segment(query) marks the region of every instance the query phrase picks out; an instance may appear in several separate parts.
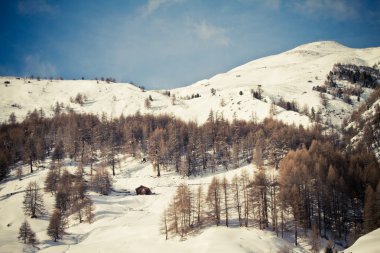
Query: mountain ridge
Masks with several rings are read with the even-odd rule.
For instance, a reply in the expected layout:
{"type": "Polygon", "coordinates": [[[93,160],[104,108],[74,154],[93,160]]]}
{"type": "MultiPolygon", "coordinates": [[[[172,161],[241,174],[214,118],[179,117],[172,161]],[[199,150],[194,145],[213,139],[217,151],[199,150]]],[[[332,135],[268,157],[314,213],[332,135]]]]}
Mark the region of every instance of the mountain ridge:
{"type": "MultiPolygon", "coordinates": [[[[167,114],[180,117],[185,120],[201,123],[205,122],[210,111],[215,111],[229,120],[235,118],[248,120],[253,119],[260,121],[270,116],[271,104],[280,100],[297,102],[300,109],[308,107],[309,112],[313,107],[315,111],[323,109],[319,93],[313,90],[314,86],[323,84],[328,73],[337,62],[369,66],[380,62],[380,47],[360,49],[352,49],[333,41],[320,41],[305,44],[279,54],[269,56],[254,60],[225,72],[197,82],[188,86],[167,90],[143,90],[129,84],[121,83],[109,83],[93,80],[37,80],[0,77],[0,83],[4,83],[0,88],[0,121],[7,121],[10,114],[14,112],[18,119],[23,119],[27,113],[35,108],[43,108],[47,116],[54,114],[52,108],[57,102],[77,112],[100,114],[104,112],[109,116],[116,117],[122,114],[129,115],[137,112],[155,114],[167,114]],[[72,102],[77,94],[84,94],[89,99],[81,106],[72,102]],[[261,87],[263,99],[256,99],[252,97],[252,91],[256,90],[261,87]],[[150,107],[145,106],[145,99],[150,99],[150,107]],[[6,80],[11,83],[6,85],[6,80]],[[170,93],[172,97],[166,96],[170,93]]],[[[339,125],[359,104],[348,105],[343,102],[328,96],[330,103],[331,111],[343,111],[328,117],[326,109],[326,118],[331,117],[332,124],[339,125]]],[[[276,105],[276,115],[272,115],[277,119],[289,124],[301,124],[308,127],[311,123],[309,117],[296,112],[286,110],[276,105]]],[[[363,99],[367,97],[370,91],[366,90],[363,95],[363,99]]]]}

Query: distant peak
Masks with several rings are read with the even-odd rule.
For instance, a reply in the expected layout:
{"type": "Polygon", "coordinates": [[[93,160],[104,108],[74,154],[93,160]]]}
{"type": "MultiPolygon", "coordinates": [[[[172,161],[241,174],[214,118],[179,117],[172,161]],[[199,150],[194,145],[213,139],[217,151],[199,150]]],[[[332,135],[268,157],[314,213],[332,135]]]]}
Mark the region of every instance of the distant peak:
{"type": "Polygon", "coordinates": [[[332,51],[345,49],[349,48],[337,42],[333,41],[316,41],[318,42],[313,42],[301,45],[289,51],[332,51]]]}

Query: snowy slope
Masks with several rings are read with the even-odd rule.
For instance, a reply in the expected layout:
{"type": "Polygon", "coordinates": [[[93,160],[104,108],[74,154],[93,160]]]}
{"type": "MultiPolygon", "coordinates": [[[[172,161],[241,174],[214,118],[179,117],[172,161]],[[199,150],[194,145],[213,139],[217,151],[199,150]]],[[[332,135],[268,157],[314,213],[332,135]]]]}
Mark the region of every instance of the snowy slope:
{"type": "MultiPolygon", "coordinates": [[[[268,115],[269,105],[260,101],[250,99],[250,89],[256,89],[259,84],[264,91],[264,96],[276,101],[279,97],[283,97],[288,101],[296,100],[302,108],[305,104],[316,109],[322,107],[318,92],[312,91],[312,87],[323,84],[327,75],[335,63],[348,63],[371,66],[380,60],[380,48],[356,49],[348,48],[334,42],[316,42],[301,46],[289,51],[276,55],[267,57],[253,61],[222,74],[217,75],[208,80],[201,81],[191,86],[195,90],[199,90],[202,95],[210,93],[210,88],[215,88],[220,96],[234,99],[232,100],[227,100],[229,109],[224,109],[225,114],[229,116],[235,111],[240,118],[248,115],[243,112],[252,108],[260,120],[268,115]],[[240,98],[237,94],[242,90],[244,95],[240,98]],[[237,105],[236,100],[241,100],[242,104],[237,105]],[[254,110],[259,107],[261,110],[254,110]]],[[[307,119],[292,112],[278,109],[282,111],[277,117],[286,122],[290,119],[303,124],[307,119]]],[[[340,101],[331,101],[331,110],[339,111],[343,110],[348,113],[352,111],[352,107],[340,101]]],[[[175,90],[180,94],[184,95],[188,91],[188,87],[175,90]]],[[[333,117],[333,120],[339,124],[344,115],[333,117]]],[[[210,101],[204,100],[202,105],[197,105],[201,108],[206,108],[210,101]]]]}
{"type": "MultiPolygon", "coordinates": [[[[269,115],[271,101],[278,101],[281,96],[287,101],[297,101],[301,109],[305,104],[316,109],[321,108],[321,100],[318,92],[312,90],[313,86],[324,84],[326,76],[336,62],[371,66],[375,63],[380,62],[380,48],[354,49],[343,46],[335,42],[326,41],[306,44],[280,54],[255,60],[226,72],[186,87],[174,89],[170,91],[177,98],[173,106],[170,96],[163,95],[161,91],[143,91],[129,84],[109,84],[92,80],[60,81],[17,79],[9,77],[0,77],[0,121],[6,121],[12,111],[19,119],[23,118],[29,110],[42,107],[48,116],[52,115],[51,107],[57,102],[61,102],[79,112],[91,112],[97,114],[104,112],[109,116],[129,115],[137,112],[146,113],[176,115],[185,120],[195,121],[201,123],[206,120],[210,110],[221,113],[226,119],[231,119],[235,116],[241,119],[253,119],[262,120],[269,115]],[[70,97],[74,97],[79,93],[85,94],[89,100],[82,106],[70,102],[70,97]],[[250,92],[251,88],[256,90],[259,84],[263,88],[265,100],[261,101],[253,98],[250,92]],[[144,100],[150,96],[154,98],[149,109],[144,107],[144,100]],[[202,97],[191,99],[185,98],[197,93],[202,97]],[[214,96],[210,93],[211,87],[217,91],[214,96]],[[11,81],[9,85],[5,86],[4,81],[11,81]],[[224,106],[220,105],[223,99],[224,106]],[[240,90],[243,94],[239,95],[240,90]]],[[[339,100],[333,100],[330,96],[330,107],[331,115],[333,124],[339,124],[345,116],[352,112],[353,106],[346,104],[339,100]]],[[[286,122],[306,125],[310,124],[309,117],[277,107],[277,113],[275,117],[286,122]]]]}
{"type": "Polygon", "coordinates": [[[379,239],[380,237],[380,229],[377,229],[361,237],[350,247],[343,252],[358,253],[378,253],[380,249],[379,239]]]}
{"type": "MultiPolygon", "coordinates": [[[[299,247],[292,246],[292,239],[284,240],[277,237],[274,232],[258,230],[251,227],[247,228],[232,227],[228,228],[222,226],[205,228],[193,235],[189,235],[186,240],[182,241],[177,237],[166,241],[164,235],[160,233],[160,220],[164,211],[180,183],[187,183],[191,186],[202,184],[205,191],[212,176],[184,178],[172,172],[164,172],[160,178],[155,177],[150,163],[141,163],[137,160],[127,157],[117,170],[113,188],[117,191],[108,196],[90,193],[95,205],[95,220],[92,224],[72,222],[63,239],[55,243],[47,236],[48,216],[37,219],[27,219],[38,238],[40,242],[37,246],[40,252],[147,252],[261,252],[278,252],[286,246],[295,252],[309,252],[310,246],[307,241],[301,238],[299,247]],[[150,187],[155,195],[145,196],[134,195],[134,189],[142,184],[150,187]],[[130,190],[131,194],[120,193],[130,190]]],[[[22,211],[22,204],[24,193],[13,193],[24,189],[28,182],[36,180],[41,184],[45,179],[48,169],[39,169],[32,174],[26,174],[21,181],[12,176],[8,181],[2,183],[0,190],[0,241],[0,252],[22,252],[24,248],[23,244],[17,240],[18,229],[25,217],[22,211]]],[[[252,174],[254,168],[250,164],[239,169],[220,173],[220,178],[225,174],[229,178],[244,169],[252,174]]],[[[48,210],[52,210],[54,203],[54,197],[49,193],[44,193],[44,199],[48,210]]],[[[68,161],[65,168],[74,169],[68,161]]],[[[89,173],[89,167],[84,168],[89,173]]],[[[25,167],[25,172],[29,169],[25,167]]]]}

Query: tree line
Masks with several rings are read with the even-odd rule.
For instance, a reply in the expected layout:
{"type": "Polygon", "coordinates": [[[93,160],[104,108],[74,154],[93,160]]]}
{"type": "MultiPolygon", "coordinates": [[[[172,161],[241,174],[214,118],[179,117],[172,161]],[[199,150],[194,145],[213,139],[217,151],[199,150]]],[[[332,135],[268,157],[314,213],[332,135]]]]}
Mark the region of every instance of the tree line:
{"type": "MultiPolygon", "coordinates": [[[[253,179],[237,180],[233,189],[234,182],[230,182],[226,188],[220,188],[223,182],[214,181],[214,190],[209,190],[206,199],[199,197],[198,206],[203,206],[200,201],[208,201],[215,224],[221,224],[221,212],[227,213],[233,202],[227,195],[234,194],[242,199],[250,197],[254,191],[255,204],[236,204],[239,224],[250,224],[252,220],[250,213],[255,212],[254,220],[260,228],[271,227],[277,231],[281,230],[290,222],[277,222],[285,217],[281,212],[289,212],[293,217],[291,222],[297,239],[300,228],[305,231],[315,225],[320,236],[328,237],[330,233],[336,238],[347,239],[347,236],[356,236],[365,231],[369,231],[379,226],[379,196],[378,198],[379,165],[372,149],[362,144],[352,145],[347,138],[343,138],[335,131],[327,130],[318,123],[307,129],[301,126],[288,125],[270,118],[261,122],[238,120],[227,121],[222,115],[211,111],[206,122],[200,126],[194,122],[185,122],[167,115],[157,116],[136,114],[109,119],[107,115],[79,114],[72,111],[67,113],[56,107],[55,114],[52,118],[46,118],[43,110],[33,110],[22,122],[18,122],[11,116],[9,122],[0,125],[0,177],[4,179],[12,168],[17,168],[17,162],[22,161],[29,166],[31,174],[39,162],[50,156],[58,163],[64,159],[68,159],[90,167],[90,174],[93,184],[99,192],[106,194],[110,187],[110,180],[107,172],[98,169],[93,177],[93,164],[100,161],[111,168],[112,175],[116,175],[120,154],[148,158],[159,177],[162,170],[171,170],[185,176],[198,175],[206,173],[237,168],[248,163],[253,163],[263,172],[253,179]],[[264,168],[270,165],[279,171],[277,177],[269,178],[264,168]],[[220,197],[224,193],[224,198],[220,197]]],[[[192,212],[182,217],[182,227],[175,226],[177,231],[184,233],[198,222],[202,223],[202,212],[192,212]]],[[[58,195],[60,211],[73,205],[65,203],[67,193],[60,192],[58,188],[51,191],[58,195]]],[[[50,168],[48,177],[55,180],[54,169],[50,168]]],[[[184,189],[182,193],[185,197],[188,190],[184,189]]],[[[181,199],[180,203],[186,203],[187,199],[181,199]]],[[[167,208],[168,215],[174,209],[167,208]]],[[[76,187],[74,182],[69,188],[76,187]]],[[[201,189],[198,194],[202,196],[201,189]]]]}
{"type": "Polygon", "coordinates": [[[192,187],[185,184],[178,186],[176,193],[164,212],[162,220],[162,232],[167,238],[178,235],[183,237],[207,226],[216,225],[254,227],[261,229],[270,229],[283,238],[286,231],[293,231],[294,244],[297,245],[299,234],[306,235],[311,231],[310,238],[315,247],[319,237],[339,242],[344,246],[355,241],[359,236],[380,227],[380,167],[373,153],[369,152],[365,149],[360,149],[347,153],[337,150],[333,144],[327,141],[314,140],[308,148],[303,145],[296,149],[289,151],[282,160],[278,171],[269,170],[262,164],[256,163],[257,169],[252,175],[245,170],[229,179],[214,176],[206,187],[202,185],[192,187]]]}
{"type": "Polygon", "coordinates": [[[66,158],[84,165],[89,165],[91,175],[93,164],[97,161],[103,160],[111,166],[113,176],[118,163],[118,154],[125,154],[133,156],[147,156],[155,165],[158,176],[161,168],[175,171],[187,176],[200,174],[220,168],[228,169],[235,168],[245,162],[250,162],[253,158],[253,149],[261,149],[262,157],[278,168],[280,159],[291,149],[295,149],[302,143],[309,146],[313,139],[323,138],[321,126],[316,126],[311,129],[306,129],[301,126],[289,126],[272,119],[267,119],[260,123],[253,121],[234,120],[230,123],[222,115],[211,112],[206,123],[202,125],[191,122],[186,122],[166,115],[158,116],[136,114],[131,116],[110,119],[104,114],[100,116],[89,114],[78,114],[72,111],[65,113],[58,105],[54,110],[55,116],[48,118],[42,109],[30,112],[22,122],[17,122],[14,116],[10,116],[9,122],[0,124],[0,179],[4,179],[17,162],[22,161],[29,166],[31,174],[40,161],[44,161],[47,157],[51,156],[53,160],[58,162],[66,158]]]}

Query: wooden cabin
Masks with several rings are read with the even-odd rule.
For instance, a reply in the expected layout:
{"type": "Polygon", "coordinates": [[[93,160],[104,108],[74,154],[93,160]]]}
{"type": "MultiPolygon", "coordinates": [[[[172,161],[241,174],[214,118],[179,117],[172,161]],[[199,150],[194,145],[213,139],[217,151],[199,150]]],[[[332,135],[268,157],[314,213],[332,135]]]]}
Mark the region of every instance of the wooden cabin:
{"type": "Polygon", "coordinates": [[[136,190],[136,194],[139,195],[151,195],[152,193],[150,189],[149,188],[142,185],[141,185],[134,190],[136,190]]]}

